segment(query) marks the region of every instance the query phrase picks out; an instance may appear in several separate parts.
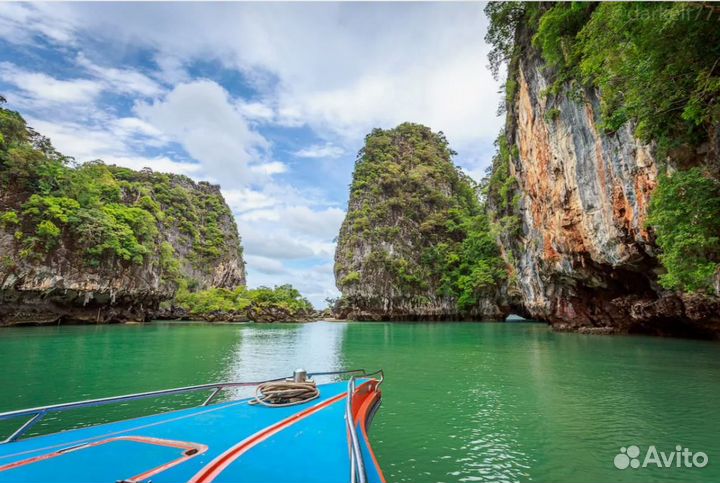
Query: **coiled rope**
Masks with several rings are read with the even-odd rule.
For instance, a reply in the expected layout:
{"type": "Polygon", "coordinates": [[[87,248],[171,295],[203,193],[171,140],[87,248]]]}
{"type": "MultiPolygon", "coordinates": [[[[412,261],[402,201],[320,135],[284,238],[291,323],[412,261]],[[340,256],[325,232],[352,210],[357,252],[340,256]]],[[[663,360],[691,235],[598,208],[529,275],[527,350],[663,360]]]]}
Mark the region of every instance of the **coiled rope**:
{"type": "Polygon", "coordinates": [[[267,382],[257,386],[255,398],[248,403],[251,404],[260,404],[269,407],[282,407],[295,405],[310,401],[319,397],[320,393],[315,381],[298,382],[276,381],[274,382],[267,382]]]}

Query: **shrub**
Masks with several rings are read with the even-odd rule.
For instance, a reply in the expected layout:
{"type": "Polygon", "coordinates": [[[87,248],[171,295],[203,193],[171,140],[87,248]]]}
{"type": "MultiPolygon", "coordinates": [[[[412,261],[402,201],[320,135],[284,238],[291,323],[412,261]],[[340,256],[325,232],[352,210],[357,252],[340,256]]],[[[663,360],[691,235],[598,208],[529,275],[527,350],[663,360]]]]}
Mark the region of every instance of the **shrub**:
{"type": "Polygon", "coordinates": [[[255,289],[248,289],[244,287],[239,287],[233,290],[218,288],[213,288],[193,293],[188,290],[185,282],[182,282],[176,297],[176,302],[190,313],[196,315],[205,315],[220,312],[234,313],[247,311],[251,309],[265,309],[272,308],[283,309],[293,316],[301,315],[305,312],[312,310],[312,304],[290,285],[280,285],[273,288],[265,287],[259,287],[255,289]]]}
{"type": "Polygon", "coordinates": [[[344,286],[348,286],[353,284],[357,284],[360,280],[360,273],[356,271],[351,271],[353,272],[348,273],[345,277],[340,280],[340,285],[344,286]]]}
{"type": "MultiPolygon", "coordinates": [[[[38,225],[36,229],[36,236],[42,243],[47,250],[57,245],[57,239],[60,237],[61,231],[52,221],[46,220],[42,220],[38,225]]],[[[30,243],[34,241],[33,239],[30,243]]]]}
{"type": "Polygon", "coordinates": [[[654,228],[657,238],[657,243],[663,252],[660,258],[667,272],[660,277],[660,283],[666,288],[693,291],[711,291],[714,275],[720,267],[720,183],[706,176],[700,168],[694,168],[689,170],[676,172],[671,176],[662,176],[652,199],[647,223],[654,228]]]}
{"type": "Polygon", "coordinates": [[[16,211],[12,210],[3,212],[0,216],[0,224],[6,227],[10,225],[19,225],[20,221],[16,211]]]}

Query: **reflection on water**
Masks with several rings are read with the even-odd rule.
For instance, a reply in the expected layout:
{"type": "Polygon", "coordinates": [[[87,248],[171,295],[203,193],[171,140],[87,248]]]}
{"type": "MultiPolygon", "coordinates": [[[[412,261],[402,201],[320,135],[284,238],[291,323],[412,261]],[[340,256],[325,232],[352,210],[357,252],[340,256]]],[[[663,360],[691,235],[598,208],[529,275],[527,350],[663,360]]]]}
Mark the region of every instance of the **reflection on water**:
{"type": "MultiPolygon", "coordinates": [[[[342,338],[347,327],[347,323],[331,323],[322,322],[310,324],[245,325],[239,331],[231,359],[220,379],[228,381],[256,381],[291,375],[295,368],[303,368],[308,371],[323,372],[343,370],[341,363],[342,338]]],[[[230,397],[246,397],[255,393],[251,387],[228,391],[230,397]]]]}
{"type": "MultiPolygon", "coordinates": [[[[0,410],[225,380],[254,380],[288,375],[297,367],[320,371],[362,368],[385,370],[384,399],[370,432],[375,449],[389,482],[544,481],[575,482],[612,481],[720,481],[720,345],[706,342],[639,337],[605,337],[553,333],[540,324],[405,323],[232,324],[158,323],[145,326],[103,326],[0,329],[0,349],[4,367],[0,374],[0,410]],[[634,444],[669,451],[677,444],[709,454],[707,468],[615,470],[612,462],[620,447],[634,444]]],[[[109,421],[202,402],[207,393],[103,408],[51,418],[37,426],[39,431],[54,431],[62,424],[79,425],[88,420],[109,421]]]]}
{"type": "MultiPolygon", "coordinates": [[[[10,410],[71,401],[224,381],[254,381],[286,376],[299,367],[320,372],[341,369],[342,340],[347,323],[287,324],[262,325],[258,324],[156,323],[145,326],[88,326],[3,329],[0,333],[0,341],[5,367],[0,374],[0,410],[10,410]]],[[[28,434],[33,435],[105,422],[192,406],[200,404],[210,393],[202,392],[119,404],[48,415],[28,434]]],[[[255,391],[251,388],[224,391],[217,400],[250,396],[255,391]]],[[[0,421],[0,434],[9,434],[18,421],[0,421]]]]}
{"type": "Polygon", "coordinates": [[[383,408],[378,414],[372,432],[376,451],[390,481],[410,483],[464,481],[557,481],[569,482],[618,481],[720,481],[720,465],[699,469],[657,468],[617,471],[612,462],[620,447],[635,444],[645,448],[651,444],[670,452],[677,443],[708,454],[710,461],[720,461],[720,362],[720,345],[708,342],[640,337],[603,337],[553,333],[540,324],[350,324],[344,339],[343,354],[348,365],[378,365],[386,369],[383,408]]]}

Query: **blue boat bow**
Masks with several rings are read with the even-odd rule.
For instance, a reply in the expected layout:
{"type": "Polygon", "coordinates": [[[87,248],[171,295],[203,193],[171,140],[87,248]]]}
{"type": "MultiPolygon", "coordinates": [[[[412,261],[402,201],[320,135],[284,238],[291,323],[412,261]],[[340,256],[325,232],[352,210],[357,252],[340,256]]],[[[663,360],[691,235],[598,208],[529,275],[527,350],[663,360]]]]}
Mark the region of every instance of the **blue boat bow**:
{"type": "Polygon", "coordinates": [[[217,396],[223,389],[253,386],[287,379],[242,383],[217,383],[62,404],[1,413],[0,420],[24,417],[30,418],[0,445],[0,482],[47,483],[121,482],[126,483],[174,483],[181,482],[204,483],[285,483],[300,482],[335,483],[339,482],[384,483],[384,477],[369,442],[367,429],[380,403],[383,372],[355,371],[312,373],[308,376],[348,375],[350,380],[317,385],[320,394],[314,399],[291,405],[272,407],[253,403],[255,397],[214,403],[217,396]],[[192,392],[211,391],[207,399],[198,407],[23,439],[22,435],[47,414],[75,409],[192,392]]]}

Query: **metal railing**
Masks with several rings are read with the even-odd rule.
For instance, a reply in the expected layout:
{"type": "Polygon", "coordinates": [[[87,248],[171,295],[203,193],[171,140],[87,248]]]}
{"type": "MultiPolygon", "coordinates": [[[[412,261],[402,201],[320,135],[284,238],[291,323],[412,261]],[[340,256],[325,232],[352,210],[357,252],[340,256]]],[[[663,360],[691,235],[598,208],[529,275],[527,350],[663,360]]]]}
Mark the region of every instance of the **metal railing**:
{"type": "MultiPolygon", "coordinates": [[[[81,408],[94,407],[123,402],[174,395],[207,390],[213,391],[200,407],[209,405],[222,390],[231,388],[256,386],[265,382],[280,381],[286,379],[286,377],[254,382],[223,382],[176,388],[125,395],[43,406],[0,413],[0,421],[26,416],[32,416],[8,437],[0,442],[1,445],[15,441],[40,421],[48,414],[81,408]]],[[[309,376],[318,376],[356,374],[362,377],[375,374],[367,374],[363,368],[354,370],[344,371],[317,372],[308,373],[309,376]]]]}
{"type": "MultiPolygon", "coordinates": [[[[353,400],[355,392],[355,384],[357,376],[353,375],[348,381],[348,385],[346,401],[346,413],[345,417],[350,440],[351,483],[367,483],[367,476],[361,448],[353,415],[353,400]]],[[[363,373],[359,377],[371,377],[375,375],[380,375],[376,389],[384,382],[384,373],[382,369],[371,373],[363,373]]]]}

